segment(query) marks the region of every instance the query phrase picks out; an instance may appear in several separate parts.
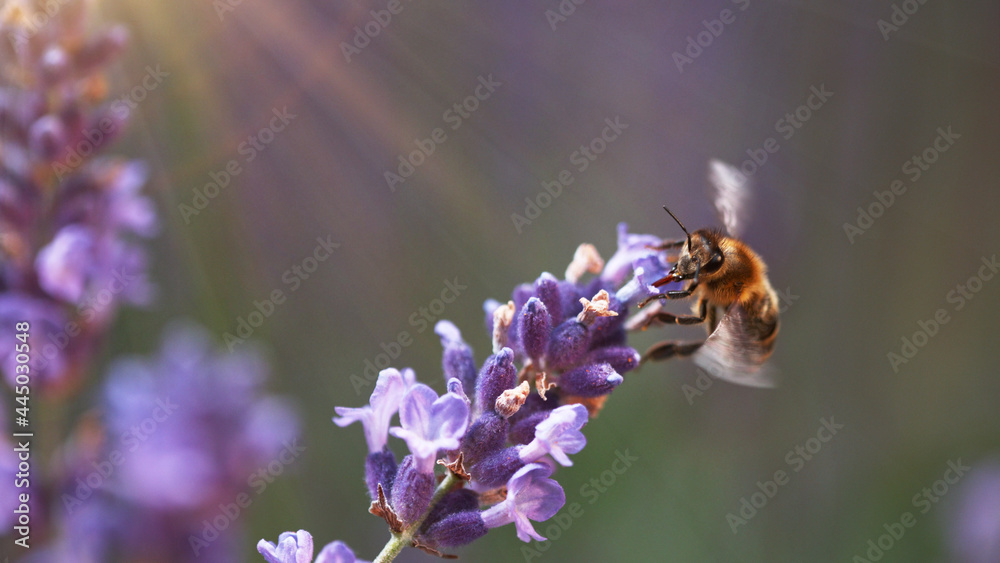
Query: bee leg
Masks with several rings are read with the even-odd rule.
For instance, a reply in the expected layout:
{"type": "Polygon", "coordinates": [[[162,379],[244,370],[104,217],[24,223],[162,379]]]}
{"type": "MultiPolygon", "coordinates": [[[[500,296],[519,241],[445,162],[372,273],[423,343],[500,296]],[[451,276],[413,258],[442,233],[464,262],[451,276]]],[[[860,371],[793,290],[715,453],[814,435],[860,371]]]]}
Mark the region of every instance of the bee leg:
{"type": "MultiPolygon", "coordinates": [[[[638,308],[641,308],[651,301],[658,299],[679,299],[689,297],[699,285],[700,264],[696,268],[695,273],[689,286],[683,290],[675,290],[651,296],[645,299],[638,304],[638,308]]],[[[667,276],[653,283],[654,287],[658,287],[673,280],[673,272],[667,276]]]]}
{"type": "Polygon", "coordinates": [[[670,291],[648,297],[638,304],[638,308],[642,308],[647,304],[652,301],[660,299],[680,299],[688,297],[693,293],[697,286],[697,282],[693,282],[687,289],[670,291]]]}
{"type": "Polygon", "coordinates": [[[690,342],[664,341],[650,347],[642,357],[639,364],[641,365],[648,361],[661,361],[675,357],[684,357],[689,356],[698,350],[704,342],[690,342]]]}
{"type": "Polygon", "coordinates": [[[718,310],[714,305],[708,309],[707,316],[707,328],[709,334],[713,333],[716,329],[718,325],[719,320],[718,315],[718,310]]]}
{"type": "Polygon", "coordinates": [[[707,300],[703,299],[699,301],[699,315],[681,316],[665,312],[659,312],[647,318],[641,327],[644,330],[654,323],[686,325],[690,325],[702,323],[706,320],[708,313],[707,300]]]}

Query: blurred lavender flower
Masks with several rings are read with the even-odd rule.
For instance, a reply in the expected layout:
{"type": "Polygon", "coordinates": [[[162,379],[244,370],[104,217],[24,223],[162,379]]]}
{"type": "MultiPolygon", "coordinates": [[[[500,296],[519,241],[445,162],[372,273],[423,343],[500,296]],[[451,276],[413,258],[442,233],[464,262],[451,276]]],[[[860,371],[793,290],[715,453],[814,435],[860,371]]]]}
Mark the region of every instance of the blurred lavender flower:
{"type": "Polygon", "coordinates": [[[229,354],[215,351],[210,334],[195,325],[177,324],[167,328],[159,357],[151,360],[137,358],[118,360],[111,368],[105,388],[108,433],[113,436],[128,436],[137,428],[148,430],[140,444],[128,455],[117,473],[116,493],[144,505],[164,509],[192,509],[231,499],[237,494],[254,470],[276,458],[283,450],[291,449],[298,432],[298,421],[294,411],[284,400],[261,394],[268,367],[252,349],[229,354]]]}
{"type": "Polygon", "coordinates": [[[948,537],[952,556],[950,560],[959,563],[994,563],[1000,560],[1000,462],[994,461],[978,466],[972,470],[959,487],[959,496],[956,504],[952,506],[948,537]]]}
{"type": "MultiPolygon", "coordinates": [[[[56,558],[56,553],[77,553],[70,540],[87,530],[95,550],[107,545],[130,560],[158,561],[240,561],[239,526],[219,508],[235,504],[238,495],[249,495],[248,481],[263,467],[291,463],[302,451],[297,441],[299,421],[292,408],[283,400],[263,393],[268,366],[250,347],[231,354],[217,349],[206,330],[192,324],[178,324],[167,328],[159,355],[152,358],[124,358],[113,363],[104,388],[106,439],[97,453],[67,448],[68,473],[60,500],[68,515],[61,527],[64,533],[42,561],[77,560],[56,558]],[[78,476],[103,465],[108,468],[101,484],[84,488],[78,476]],[[225,526],[215,523],[225,517],[225,526]]],[[[97,555],[93,560],[108,560],[97,555]]]]}
{"type": "MultiPolygon", "coordinates": [[[[0,291],[4,292],[3,317],[34,321],[46,330],[32,330],[33,371],[42,391],[66,386],[80,378],[120,304],[147,304],[153,296],[152,288],[145,279],[146,256],[134,239],[156,234],[157,220],[152,202],[139,192],[148,174],[141,163],[96,156],[123,131],[128,113],[117,110],[105,100],[107,88],[101,73],[126,42],[127,33],[119,26],[88,36],[86,1],[64,0],[53,10],[50,5],[27,0],[11,0],[0,9],[0,68],[4,81],[0,89],[0,252],[4,259],[0,271],[0,291]]],[[[12,347],[4,347],[0,354],[0,366],[9,382],[14,377],[8,356],[12,347]]],[[[0,342],[10,337],[12,323],[0,324],[0,342]]]]}

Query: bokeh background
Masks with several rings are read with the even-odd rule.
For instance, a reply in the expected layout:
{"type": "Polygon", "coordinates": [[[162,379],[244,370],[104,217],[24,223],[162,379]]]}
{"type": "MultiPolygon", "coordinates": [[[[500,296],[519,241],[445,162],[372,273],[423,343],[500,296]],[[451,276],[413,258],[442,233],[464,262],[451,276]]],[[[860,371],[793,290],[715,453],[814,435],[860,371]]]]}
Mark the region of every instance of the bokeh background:
{"type": "MultiPolygon", "coordinates": [[[[254,334],[273,361],[272,388],[298,401],[303,416],[306,450],[296,467],[255,499],[248,513],[247,561],[257,539],[305,527],[322,543],[345,539],[362,558],[373,558],[388,537],[384,525],[370,514],[361,476],[365,446],[360,428],[337,429],[330,421],[335,405],[363,405],[369,392],[350,383],[403,331],[414,339],[393,361],[441,390],[439,338],[410,319],[439,297],[447,279],[468,287],[438,315],[458,324],[482,361],[489,348],[481,304],[548,270],[560,275],[580,242],[593,242],[607,258],[615,248],[615,224],[625,220],[633,230],[674,237],[679,231],[659,207],[666,202],[692,228],[717,224],[704,180],[710,157],[741,164],[771,136],[781,147],[752,176],[757,203],[746,240],[766,258],[774,286],[790,295],[773,363],[783,375],[780,388],[764,392],[717,382],[698,396],[684,394],[697,381],[694,366],[682,361],[647,366],[630,376],[586,430],[589,444],[559,476],[569,503],[580,502],[585,512],[556,534],[537,556],[525,555],[512,527],[501,529],[459,552],[466,561],[849,561],[909,510],[917,524],[887,552],[883,561],[957,561],[949,546],[961,494],[947,494],[924,515],[910,499],[944,475],[950,460],[985,468],[1000,454],[996,333],[1000,278],[989,282],[959,311],[945,299],[1000,249],[996,225],[1000,67],[1000,7],[996,2],[783,1],[645,2],[401,2],[402,10],[348,62],[343,49],[387,2],[263,1],[241,2],[100,0],[100,18],[129,25],[133,40],[114,77],[113,88],[131,89],[151,64],[170,74],[138,107],[136,119],[117,151],[149,161],[164,230],[152,244],[161,299],[152,311],[128,310],[121,315],[106,355],[153,351],[166,320],[183,315],[205,323],[221,338],[276,288],[289,296],[254,334]],[[790,481],[735,534],[726,519],[777,470],[790,471],[790,481]],[[943,307],[952,318],[897,374],[886,357],[943,307]],[[909,187],[867,231],[851,240],[843,228],[897,178],[909,187]],[[406,180],[390,189],[383,175],[440,126],[448,137],[406,180]],[[312,253],[317,237],[329,237],[341,246],[293,292],[281,276],[312,253]],[[616,117],[629,126],[584,172],[569,158],[616,117]],[[833,417],[844,428],[795,473],[785,456],[817,433],[823,417],[833,417]],[[502,84],[454,131],[443,114],[489,76],[502,84]],[[512,219],[566,168],[575,181],[519,231],[512,219]],[[933,143],[939,126],[961,135],[915,182],[901,168],[933,143]],[[238,147],[285,107],[296,117],[250,162],[238,147]],[[234,158],[242,171],[195,216],[179,210],[234,158]],[[735,19],[681,70],[674,58],[726,8],[735,19]],[[806,102],[812,86],[834,93],[786,140],[776,122],[806,102]],[[610,468],[620,450],[639,459],[595,498],[581,488],[610,468]],[[920,8],[886,38],[878,26],[901,4],[920,8]]],[[[638,335],[639,349],[665,336],[699,335],[697,327],[638,335]]],[[[431,556],[410,549],[398,561],[431,561],[431,556]]]]}

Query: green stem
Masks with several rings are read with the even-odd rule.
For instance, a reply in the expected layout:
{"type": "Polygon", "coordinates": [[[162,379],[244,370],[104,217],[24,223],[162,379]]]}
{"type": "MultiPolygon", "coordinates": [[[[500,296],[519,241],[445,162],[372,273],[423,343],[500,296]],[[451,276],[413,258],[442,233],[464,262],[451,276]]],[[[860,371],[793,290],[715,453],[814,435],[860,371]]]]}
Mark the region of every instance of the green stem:
{"type": "Polygon", "coordinates": [[[387,563],[393,560],[406,547],[411,545],[413,538],[431,511],[444,495],[454,487],[461,479],[449,470],[444,478],[435,491],[428,508],[418,519],[399,533],[393,533],[389,541],[372,563],[387,563]]]}

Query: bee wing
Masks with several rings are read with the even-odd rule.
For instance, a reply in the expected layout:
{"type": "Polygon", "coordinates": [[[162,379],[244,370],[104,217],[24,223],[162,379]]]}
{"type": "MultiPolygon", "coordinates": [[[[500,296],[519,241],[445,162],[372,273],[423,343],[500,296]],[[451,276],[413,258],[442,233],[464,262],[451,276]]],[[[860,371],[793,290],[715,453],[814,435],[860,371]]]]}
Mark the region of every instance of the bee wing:
{"type": "Polygon", "coordinates": [[[709,180],[711,188],[711,198],[718,212],[720,219],[730,236],[738,237],[742,235],[749,217],[751,200],[750,193],[750,180],[740,170],[735,167],[716,159],[712,159],[709,163],[709,180]]]}
{"type": "Polygon", "coordinates": [[[770,343],[766,339],[776,328],[772,325],[754,322],[743,306],[737,302],[731,305],[717,327],[694,355],[693,361],[710,374],[720,379],[741,385],[755,387],[774,387],[774,370],[765,364],[771,352],[770,343]]]}

